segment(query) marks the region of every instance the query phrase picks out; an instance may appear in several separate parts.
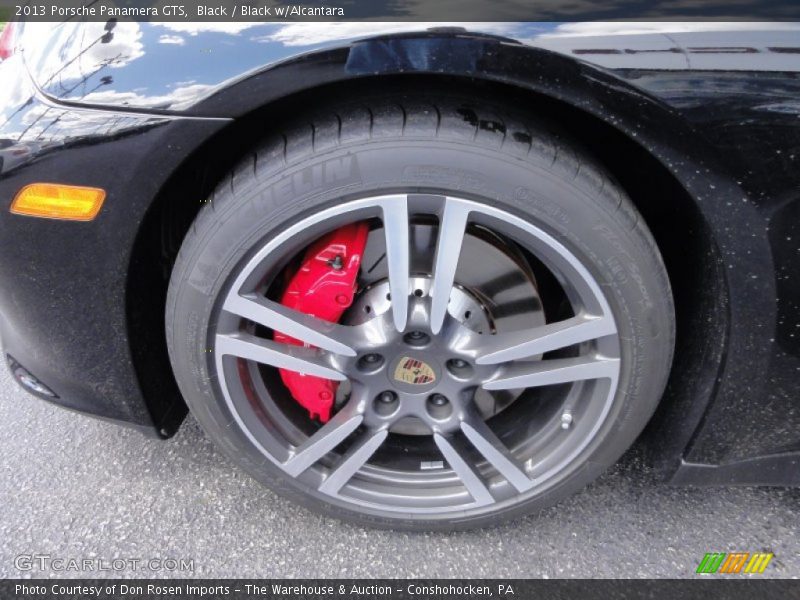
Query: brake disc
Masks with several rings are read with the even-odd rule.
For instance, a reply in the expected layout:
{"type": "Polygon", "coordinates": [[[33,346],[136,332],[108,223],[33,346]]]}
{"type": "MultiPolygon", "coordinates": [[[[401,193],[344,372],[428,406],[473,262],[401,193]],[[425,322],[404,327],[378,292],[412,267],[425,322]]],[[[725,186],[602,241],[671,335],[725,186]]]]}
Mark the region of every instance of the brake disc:
{"type": "MultiPolygon", "coordinates": [[[[471,330],[488,335],[536,327],[545,324],[545,317],[534,274],[519,250],[496,235],[482,228],[470,227],[465,236],[448,307],[449,314],[471,330]]],[[[391,307],[386,256],[385,237],[381,228],[370,233],[362,260],[362,270],[359,279],[359,291],[350,309],[344,314],[342,322],[349,325],[357,325],[389,311],[391,307]]],[[[428,295],[431,283],[431,276],[437,233],[435,224],[423,222],[413,224],[410,233],[412,279],[410,283],[415,294],[428,295]]],[[[507,390],[490,392],[479,388],[475,394],[475,403],[485,420],[509,407],[524,390],[507,390]]],[[[430,429],[414,419],[405,419],[395,424],[390,431],[412,435],[430,435],[430,429]]],[[[337,396],[337,403],[345,400],[347,389],[344,385],[341,394],[337,396]]]]}

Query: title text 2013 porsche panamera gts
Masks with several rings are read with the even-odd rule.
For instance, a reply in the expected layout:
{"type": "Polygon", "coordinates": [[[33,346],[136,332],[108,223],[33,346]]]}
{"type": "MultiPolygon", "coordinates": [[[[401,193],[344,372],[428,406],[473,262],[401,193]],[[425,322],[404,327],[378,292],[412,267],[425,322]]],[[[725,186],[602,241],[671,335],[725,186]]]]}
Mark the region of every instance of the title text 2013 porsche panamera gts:
{"type": "Polygon", "coordinates": [[[140,23],[17,24],[5,35],[0,76],[0,331],[11,372],[27,390],[52,402],[169,438],[190,409],[207,433],[238,465],[280,493],[326,514],[371,525],[418,529],[475,527],[531,512],[583,487],[619,458],[649,422],[647,442],[660,478],[673,484],[797,484],[800,480],[800,286],[800,27],[787,23],[606,24],[478,23],[439,25],[407,23],[140,23]]]}

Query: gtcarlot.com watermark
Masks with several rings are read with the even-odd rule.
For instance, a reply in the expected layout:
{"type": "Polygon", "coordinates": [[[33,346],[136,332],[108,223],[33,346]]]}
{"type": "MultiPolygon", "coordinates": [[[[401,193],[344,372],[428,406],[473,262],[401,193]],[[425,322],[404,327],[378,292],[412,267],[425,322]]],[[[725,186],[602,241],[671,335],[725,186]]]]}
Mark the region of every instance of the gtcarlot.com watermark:
{"type": "Polygon", "coordinates": [[[34,553],[17,555],[14,560],[14,565],[17,570],[25,572],[109,572],[116,573],[133,571],[142,572],[184,572],[193,573],[195,569],[194,559],[178,558],[139,558],[131,557],[125,558],[69,557],[54,556],[49,554],[34,553]]]}

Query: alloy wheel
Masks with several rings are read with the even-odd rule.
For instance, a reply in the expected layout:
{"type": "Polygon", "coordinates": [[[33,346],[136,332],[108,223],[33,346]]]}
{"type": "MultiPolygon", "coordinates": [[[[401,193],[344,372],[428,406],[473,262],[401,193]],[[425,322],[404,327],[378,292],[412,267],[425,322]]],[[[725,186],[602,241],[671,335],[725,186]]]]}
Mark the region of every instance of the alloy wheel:
{"type": "MultiPolygon", "coordinates": [[[[235,273],[220,303],[210,340],[217,383],[234,420],[261,454],[314,496],[352,509],[379,513],[445,514],[471,510],[488,511],[520,502],[551,487],[568,474],[604,424],[614,402],[621,368],[620,342],[614,317],[601,287],[582,261],[552,234],[511,213],[476,200],[444,194],[396,193],[350,200],[301,219],[258,248],[235,273]],[[385,277],[362,286],[354,306],[341,323],[329,323],[287,308],[270,296],[270,290],[295,255],[321,235],[358,220],[374,223],[369,239],[384,253],[385,277]],[[460,275],[481,265],[465,265],[463,251],[471,231],[487,232],[539,265],[557,284],[564,304],[556,319],[528,318],[529,325],[503,329],[495,325],[500,317],[483,294],[460,275]],[[334,416],[323,425],[311,421],[282,397],[275,369],[284,369],[342,382],[334,416]],[[413,240],[418,223],[433,223],[429,268],[421,268],[413,240]],[[282,345],[270,337],[276,330],[303,342],[303,346],[282,345]]],[[[499,292],[510,294],[516,283],[499,292]]]]}

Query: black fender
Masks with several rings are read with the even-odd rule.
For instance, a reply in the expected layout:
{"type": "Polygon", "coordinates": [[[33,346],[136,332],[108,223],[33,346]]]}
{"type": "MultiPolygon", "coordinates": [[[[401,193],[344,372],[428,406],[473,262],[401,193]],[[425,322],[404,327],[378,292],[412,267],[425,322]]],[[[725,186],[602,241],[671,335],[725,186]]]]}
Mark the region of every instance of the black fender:
{"type": "MultiPolygon", "coordinates": [[[[776,319],[775,286],[772,251],[765,235],[742,235],[742,228],[763,231],[765,219],[725,162],[719,148],[712,145],[698,128],[670,105],[614,72],[557,53],[492,36],[427,34],[395,36],[360,41],[346,46],[305,54],[246,75],[194,105],[186,112],[194,116],[224,116],[239,118],[288,96],[332,84],[372,78],[448,75],[467,82],[484,81],[527,91],[533,109],[540,98],[556,102],[595,119],[622,134],[658,162],[694,201],[708,228],[718,255],[710,266],[707,285],[695,292],[707,311],[704,322],[691,325],[701,328],[671,381],[657,432],[663,465],[671,471],[679,467],[679,457],[691,457],[691,443],[705,415],[707,427],[715,427],[715,419],[726,420],[743,411],[730,409],[733,405],[757,406],[764,394],[764,380],[750,374],[767,372],[772,350],[769,338],[776,319]],[[746,323],[747,327],[733,327],[731,323],[746,323]]],[[[713,456],[724,461],[724,448],[713,456]]],[[[698,456],[695,460],[703,463],[708,457],[698,456]]]]}

